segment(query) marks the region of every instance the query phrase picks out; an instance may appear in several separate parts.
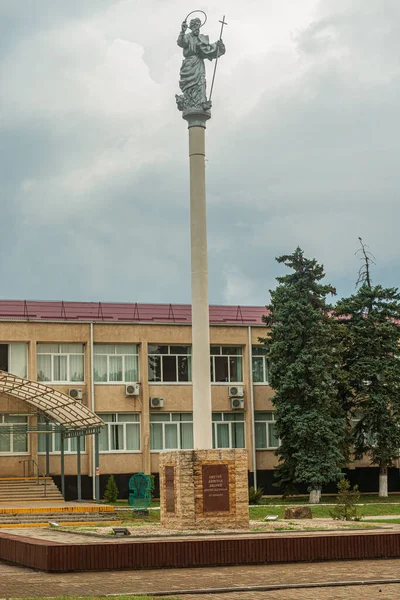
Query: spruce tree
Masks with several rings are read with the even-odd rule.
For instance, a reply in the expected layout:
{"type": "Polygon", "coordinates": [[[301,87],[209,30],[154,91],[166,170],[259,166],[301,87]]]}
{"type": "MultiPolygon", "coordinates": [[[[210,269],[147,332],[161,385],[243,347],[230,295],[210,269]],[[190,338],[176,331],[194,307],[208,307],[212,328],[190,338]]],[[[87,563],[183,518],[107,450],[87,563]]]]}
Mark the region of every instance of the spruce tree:
{"type": "Polygon", "coordinates": [[[310,495],[310,502],[319,502],[322,487],[330,482],[338,480],[341,476],[341,468],[345,461],[345,418],[338,397],[338,381],[340,374],[342,342],[340,328],[330,316],[326,298],[336,293],[332,286],[319,283],[325,276],[323,267],[314,260],[305,258],[302,250],[298,247],[292,255],[281,256],[276,260],[294,271],[290,274],[276,278],[279,284],[271,294],[271,304],[267,306],[268,314],[263,318],[269,330],[268,338],[259,339],[269,346],[271,357],[271,384],[275,392],[273,403],[276,410],[276,429],[281,442],[277,452],[279,459],[276,474],[279,484],[285,493],[292,493],[298,484],[307,484],[310,495]]]}
{"type": "Polygon", "coordinates": [[[400,295],[397,288],[385,288],[380,285],[373,285],[370,273],[370,258],[360,238],[364,263],[359,280],[360,286],[355,294],[340,301],[336,308],[337,317],[342,319],[343,326],[347,328],[349,335],[349,342],[345,356],[346,369],[348,373],[349,404],[354,421],[353,437],[354,455],[357,460],[367,454],[372,464],[379,466],[379,496],[388,497],[388,485],[387,478],[388,468],[398,456],[400,444],[400,363],[399,356],[400,320],[400,295]]]}

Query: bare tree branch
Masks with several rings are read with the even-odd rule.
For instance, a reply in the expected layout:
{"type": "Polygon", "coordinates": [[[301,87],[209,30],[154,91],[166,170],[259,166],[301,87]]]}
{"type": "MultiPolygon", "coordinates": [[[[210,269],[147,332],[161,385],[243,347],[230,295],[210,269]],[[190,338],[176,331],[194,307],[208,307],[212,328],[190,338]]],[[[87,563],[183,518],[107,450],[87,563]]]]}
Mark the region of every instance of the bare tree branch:
{"type": "Polygon", "coordinates": [[[364,283],[370,288],[372,287],[372,280],[370,274],[370,265],[372,264],[376,265],[376,257],[372,253],[367,250],[368,246],[364,244],[361,237],[358,237],[361,247],[355,254],[362,253],[362,255],[360,259],[363,263],[359,270],[358,274],[358,278],[356,283],[356,287],[364,283]]]}

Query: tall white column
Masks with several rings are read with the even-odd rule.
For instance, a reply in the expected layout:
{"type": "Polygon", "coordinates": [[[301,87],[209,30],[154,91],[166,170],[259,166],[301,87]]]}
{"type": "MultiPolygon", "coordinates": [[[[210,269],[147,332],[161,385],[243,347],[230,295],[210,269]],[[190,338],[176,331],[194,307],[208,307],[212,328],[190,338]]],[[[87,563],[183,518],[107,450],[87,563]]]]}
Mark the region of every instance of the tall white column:
{"type": "Polygon", "coordinates": [[[191,256],[192,316],[192,367],[194,449],[199,450],[212,449],[212,416],[210,366],[209,302],[208,297],[208,264],[207,241],[206,206],[205,164],[205,132],[206,122],[210,117],[210,113],[197,113],[183,115],[189,125],[190,193],[191,247],[191,256]]]}

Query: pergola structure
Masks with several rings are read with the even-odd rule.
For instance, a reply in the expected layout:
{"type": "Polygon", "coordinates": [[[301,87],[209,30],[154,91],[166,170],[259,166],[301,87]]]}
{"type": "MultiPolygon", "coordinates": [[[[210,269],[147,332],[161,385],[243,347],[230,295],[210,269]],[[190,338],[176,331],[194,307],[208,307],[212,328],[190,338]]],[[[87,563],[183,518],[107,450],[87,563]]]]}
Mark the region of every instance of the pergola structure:
{"type": "Polygon", "coordinates": [[[99,468],[99,433],[104,423],[99,416],[82,403],[59,391],[45,384],[25,379],[4,371],[0,370],[0,392],[18,400],[22,400],[36,409],[36,413],[44,418],[44,422],[33,426],[29,424],[21,426],[12,424],[0,427],[0,433],[35,433],[46,434],[46,476],[49,475],[49,452],[50,442],[49,435],[55,432],[61,433],[61,490],[65,499],[64,448],[64,439],[77,437],[77,484],[78,500],[82,500],[81,483],[81,449],[80,444],[81,436],[95,435],[95,453],[96,501],[100,501],[99,468]]]}

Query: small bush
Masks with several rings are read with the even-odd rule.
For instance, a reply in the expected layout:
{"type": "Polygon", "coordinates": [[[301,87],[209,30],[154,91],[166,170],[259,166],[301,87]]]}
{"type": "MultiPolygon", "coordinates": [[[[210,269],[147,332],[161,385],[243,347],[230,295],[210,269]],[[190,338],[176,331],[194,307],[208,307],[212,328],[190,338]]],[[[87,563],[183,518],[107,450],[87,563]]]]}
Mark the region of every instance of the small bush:
{"type": "Polygon", "coordinates": [[[254,488],[252,485],[249,489],[249,504],[252,505],[257,505],[261,503],[261,501],[263,493],[263,488],[254,488]]]}
{"type": "Polygon", "coordinates": [[[119,491],[114,477],[113,475],[110,475],[107,482],[104,497],[107,503],[116,503],[117,500],[119,495],[119,491]]]}
{"type": "Polygon", "coordinates": [[[359,508],[357,505],[360,500],[360,494],[358,490],[358,486],[356,484],[351,490],[350,482],[343,477],[338,484],[338,489],[337,502],[334,508],[330,513],[331,517],[336,520],[357,521],[361,520],[362,516],[359,512],[359,508]]]}

